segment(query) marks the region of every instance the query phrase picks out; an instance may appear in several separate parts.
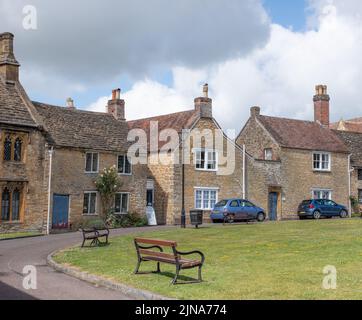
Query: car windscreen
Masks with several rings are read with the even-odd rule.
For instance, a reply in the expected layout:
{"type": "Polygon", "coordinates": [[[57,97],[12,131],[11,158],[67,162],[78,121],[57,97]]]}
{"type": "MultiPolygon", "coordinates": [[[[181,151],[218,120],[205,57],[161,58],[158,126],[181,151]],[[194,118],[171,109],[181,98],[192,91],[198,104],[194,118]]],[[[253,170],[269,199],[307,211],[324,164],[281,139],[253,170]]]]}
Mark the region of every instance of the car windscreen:
{"type": "Polygon", "coordinates": [[[227,200],[223,200],[219,202],[215,205],[216,208],[221,207],[223,207],[227,205],[228,201],[227,200]]]}

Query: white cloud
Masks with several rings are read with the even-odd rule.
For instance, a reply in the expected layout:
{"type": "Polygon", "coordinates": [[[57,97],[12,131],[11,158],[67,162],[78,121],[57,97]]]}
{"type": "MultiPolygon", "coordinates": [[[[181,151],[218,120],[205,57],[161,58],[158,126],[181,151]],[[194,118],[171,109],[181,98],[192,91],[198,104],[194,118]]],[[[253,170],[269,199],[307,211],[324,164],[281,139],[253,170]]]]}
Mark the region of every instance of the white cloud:
{"type": "Polygon", "coordinates": [[[204,81],[209,82],[214,103],[214,115],[225,128],[234,128],[238,130],[242,127],[249,115],[249,108],[253,105],[261,105],[263,114],[306,119],[313,119],[312,97],[314,93],[314,86],[320,83],[328,85],[331,98],[331,117],[335,122],[342,116],[346,118],[362,115],[362,108],[360,84],[362,83],[362,22],[361,17],[362,5],[358,5],[359,1],[326,1],[311,1],[316,11],[317,23],[314,28],[302,33],[293,31],[273,24],[270,39],[266,46],[243,58],[229,60],[211,69],[206,68],[195,73],[185,68],[174,69],[175,85],[170,88],[148,81],[142,81],[135,84],[131,91],[126,94],[128,113],[133,117],[154,115],[192,107],[193,98],[201,93],[200,84],[204,81]],[[182,83],[189,89],[182,90],[182,83]]]}

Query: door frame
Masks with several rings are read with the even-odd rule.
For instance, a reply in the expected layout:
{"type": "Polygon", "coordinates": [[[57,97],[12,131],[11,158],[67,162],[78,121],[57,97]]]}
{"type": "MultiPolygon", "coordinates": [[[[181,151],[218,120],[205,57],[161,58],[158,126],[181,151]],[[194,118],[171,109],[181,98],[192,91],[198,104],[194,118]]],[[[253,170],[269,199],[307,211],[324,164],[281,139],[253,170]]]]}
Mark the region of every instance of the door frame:
{"type": "Polygon", "coordinates": [[[69,229],[70,227],[70,214],[71,200],[71,196],[69,194],[65,194],[53,193],[52,202],[52,214],[51,225],[51,229],[56,230],[63,230],[61,229],[54,229],[53,226],[54,208],[55,208],[54,203],[55,203],[54,199],[56,196],[61,197],[67,197],[68,199],[68,216],[67,223],[68,225],[66,229],[69,229]]]}

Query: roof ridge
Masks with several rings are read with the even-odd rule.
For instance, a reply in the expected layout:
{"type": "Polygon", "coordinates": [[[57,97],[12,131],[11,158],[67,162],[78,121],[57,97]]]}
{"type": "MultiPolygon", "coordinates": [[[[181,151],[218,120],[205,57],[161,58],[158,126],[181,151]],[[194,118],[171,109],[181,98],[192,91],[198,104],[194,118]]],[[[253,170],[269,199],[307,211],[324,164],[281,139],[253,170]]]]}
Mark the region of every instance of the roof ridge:
{"type": "Polygon", "coordinates": [[[259,115],[258,118],[262,117],[276,119],[283,120],[287,120],[299,122],[309,123],[314,124],[318,124],[315,121],[307,120],[296,119],[283,117],[269,116],[263,115],[259,115]]]}
{"type": "Polygon", "coordinates": [[[182,111],[171,113],[170,113],[162,115],[155,116],[143,118],[136,119],[127,121],[128,123],[140,121],[144,121],[153,119],[165,117],[172,116],[180,114],[195,112],[197,112],[193,109],[191,109],[189,110],[182,111]]]}

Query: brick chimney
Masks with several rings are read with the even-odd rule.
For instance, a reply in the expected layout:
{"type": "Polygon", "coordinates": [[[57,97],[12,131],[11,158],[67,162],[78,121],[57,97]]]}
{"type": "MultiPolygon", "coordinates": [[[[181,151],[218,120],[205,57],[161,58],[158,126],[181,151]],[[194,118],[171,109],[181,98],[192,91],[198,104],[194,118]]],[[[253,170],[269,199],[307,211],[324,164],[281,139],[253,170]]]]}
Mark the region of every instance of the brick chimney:
{"type": "Polygon", "coordinates": [[[72,98],[68,98],[66,101],[66,107],[71,110],[76,110],[75,103],[74,105],[74,100],[72,98]]]}
{"type": "Polygon", "coordinates": [[[116,89],[112,91],[112,99],[108,101],[107,109],[108,113],[113,115],[116,119],[121,121],[125,121],[125,101],[121,99],[120,100],[121,89],[116,89]]]}
{"type": "Polygon", "coordinates": [[[327,93],[327,86],[325,85],[317,85],[316,88],[316,93],[314,97],[314,104],[315,122],[319,122],[322,126],[329,127],[330,123],[330,112],[329,108],[330,101],[330,97],[327,93]]]}
{"type": "Polygon", "coordinates": [[[2,33],[0,36],[0,75],[7,81],[14,82],[19,80],[19,69],[20,65],[16,59],[14,55],[14,51],[13,46],[14,35],[10,33],[2,33]]]}
{"type": "Polygon", "coordinates": [[[211,118],[213,117],[212,108],[212,101],[213,100],[208,97],[208,93],[209,89],[208,84],[203,85],[203,97],[199,97],[195,99],[195,110],[199,113],[201,118],[211,118]]]}
{"type": "Polygon", "coordinates": [[[250,108],[250,114],[252,118],[259,116],[261,112],[261,108],[257,106],[254,106],[250,108]]]}

